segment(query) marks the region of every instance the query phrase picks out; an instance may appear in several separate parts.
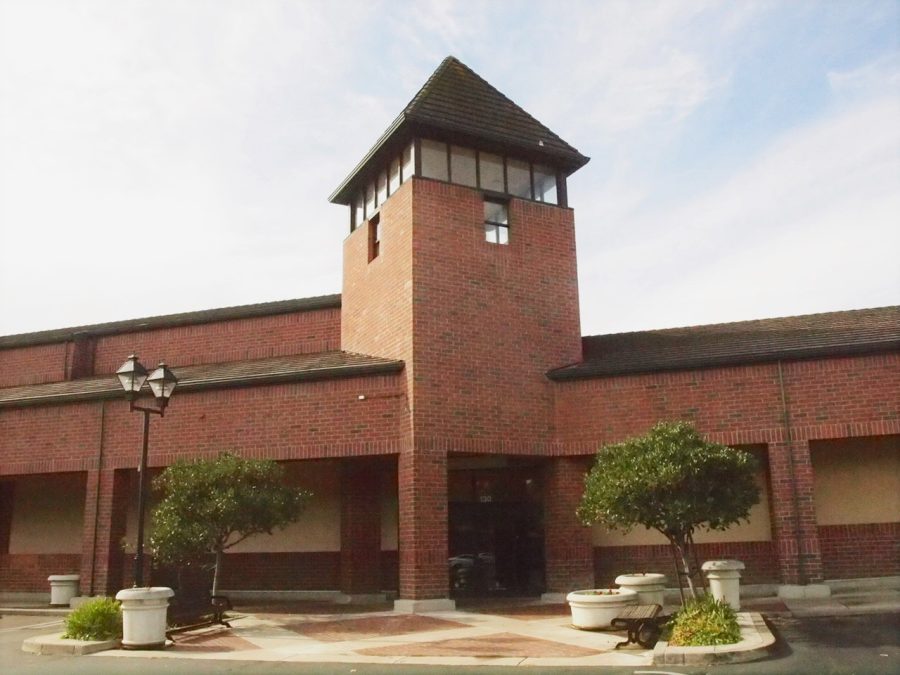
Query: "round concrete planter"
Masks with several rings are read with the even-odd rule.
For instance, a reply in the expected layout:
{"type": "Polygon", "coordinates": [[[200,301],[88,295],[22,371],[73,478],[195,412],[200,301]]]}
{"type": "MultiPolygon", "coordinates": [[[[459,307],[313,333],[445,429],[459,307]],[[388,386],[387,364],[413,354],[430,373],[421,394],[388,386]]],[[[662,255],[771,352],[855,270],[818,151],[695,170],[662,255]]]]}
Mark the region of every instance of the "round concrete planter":
{"type": "Polygon", "coordinates": [[[78,595],[79,579],[79,575],[50,575],[48,579],[51,589],[50,606],[69,606],[72,598],[78,595]]]}
{"type": "Polygon", "coordinates": [[[637,603],[637,592],[625,589],[588,589],[574,591],[568,594],[566,599],[570,606],[572,617],[572,625],[581,629],[602,629],[611,627],[611,622],[626,606],[637,603]]]}
{"type": "Polygon", "coordinates": [[[638,594],[637,604],[657,604],[663,607],[665,586],[667,579],[665,575],[657,573],[637,573],[620,575],[614,581],[620,588],[634,591],[638,594]]]}
{"type": "Polygon", "coordinates": [[[125,589],[119,592],[115,598],[122,603],[123,621],[123,635],[122,646],[127,649],[158,649],[165,646],[168,599],[174,595],[173,589],[164,587],[125,589]]]}
{"type": "Polygon", "coordinates": [[[736,560],[716,560],[703,562],[702,568],[708,579],[710,591],[715,599],[727,603],[736,611],[740,610],[740,571],[746,567],[743,562],[736,560]]]}

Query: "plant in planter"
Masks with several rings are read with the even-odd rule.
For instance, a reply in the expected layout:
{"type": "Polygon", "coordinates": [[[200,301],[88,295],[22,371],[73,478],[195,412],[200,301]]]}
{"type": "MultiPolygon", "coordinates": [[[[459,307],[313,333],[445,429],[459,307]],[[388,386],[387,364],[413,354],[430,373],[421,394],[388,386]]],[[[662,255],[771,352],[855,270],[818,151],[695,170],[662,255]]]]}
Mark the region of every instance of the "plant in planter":
{"type": "Polygon", "coordinates": [[[111,598],[101,597],[86,602],[70,613],[65,620],[66,629],[63,638],[67,639],[90,640],[107,640],[122,637],[122,614],[119,602],[111,598]]]}
{"type": "Polygon", "coordinates": [[[749,516],[749,509],[759,501],[759,489],[755,481],[756,462],[751,454],[705,440],[688,422],[658,423],[644,435],[601,448],[593,468],[586,477],[584,495],[576,513],[584,524],[600,523],[610,528],[627,532],[639,525],[658,531],[668,539],[676,561],[680,589],[686,580],[691,597],[696,597],[695,580],[697,569],[693,535],[698,528],[724,530],[749,516]]]}
{"type": "Polygon", "coordinates": [[[742,638],[734,609],[726,603],[715,599],[710,594],[689,602],[674,616],[670,624],[669,644],[675,646],[711,646],[737,643],[742,638]]]}
{"type": "Polygon", "coordinates": [[[610,628],[612,620],[618,615],[623,608],[636,602],[637,594],[633,591],[622,589],[586,589],[570,592],[566,598],[572,613],[572,626],[583,629],[599,629],[610,628]]]}

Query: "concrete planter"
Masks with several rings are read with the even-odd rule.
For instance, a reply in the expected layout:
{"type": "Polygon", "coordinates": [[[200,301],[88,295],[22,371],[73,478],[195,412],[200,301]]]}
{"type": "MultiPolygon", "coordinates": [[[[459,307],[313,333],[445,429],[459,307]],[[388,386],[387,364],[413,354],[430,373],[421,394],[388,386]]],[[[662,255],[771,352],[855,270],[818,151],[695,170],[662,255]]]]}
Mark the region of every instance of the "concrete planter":
{"type": "Polygon", "coordinates": [[[574,591],[568,594],[566,599],[570,606],[572,617],[572,625],[581,629],[602,629],[611,627],[611,621],[628,605],[637,604],[637,593],[631,590],[623,589],[587,589],[574,591]]]}
{"type": "Polygon", "coordinates": [[[636,573],[620,575],[614,581],[620,588],[636,592],[638,596],[637,604],[653,604],[664,605],[664,596],[667,579],[665,575],[657,573],[636,573]]]}
{"type": "Polygon", "coordinates": [[[716,560],[703,562],[702,569],[708,579],[710,591],[715,599],[727,603],[736,611],[740,611],[740,570],[746,569],[744,563],[737,560],[716,560]]]}
{"type": "Polygon", "coordinates": [[[48,579],[51,589],[50,606],[69,606],[72,598],[78,595],[79,587],[79,575],[50,575],[48,579]]]}
{"type": "Polygon", "coordinates": [[[115,597],[122,603],[123,621],[123,634],[122,647],[128,649],[159,649],[165,646],[168,599],[174,595],[173,589],[165,587],[123,589],[115,597]]]}

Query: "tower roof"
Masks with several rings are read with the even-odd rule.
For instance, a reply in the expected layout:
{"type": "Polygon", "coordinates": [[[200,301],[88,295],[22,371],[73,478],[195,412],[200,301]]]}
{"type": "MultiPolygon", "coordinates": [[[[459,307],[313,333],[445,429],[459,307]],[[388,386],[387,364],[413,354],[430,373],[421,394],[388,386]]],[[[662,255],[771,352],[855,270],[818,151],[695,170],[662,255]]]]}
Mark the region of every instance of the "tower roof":
{"type": "Polygon", "coordinates": [[[589,159],[528,113],[455,57],[449,55],[440,65],[360,162],[329,198],[334,203],[348,203],[361,184],[371,179],[371,173],[381,168],[385,157],[395,154],[414,136],[423,136],[548,163],[571,173],[587,163],[589,159]]]}

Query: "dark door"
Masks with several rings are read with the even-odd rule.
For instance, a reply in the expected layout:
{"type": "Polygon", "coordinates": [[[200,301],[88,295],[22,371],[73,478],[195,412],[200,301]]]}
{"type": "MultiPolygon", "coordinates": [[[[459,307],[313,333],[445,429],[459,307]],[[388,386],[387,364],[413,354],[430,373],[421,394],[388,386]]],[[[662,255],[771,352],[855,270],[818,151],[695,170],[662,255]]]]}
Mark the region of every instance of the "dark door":
{"type": "Polygon", "coordinates": [[[451,591],[456,596],[537,595],[544,591],[544,574],[542,508],[536,470],[516,469],[463,470],[451,472],[451,500],[449,506],[449,568],[451,591]]]}

